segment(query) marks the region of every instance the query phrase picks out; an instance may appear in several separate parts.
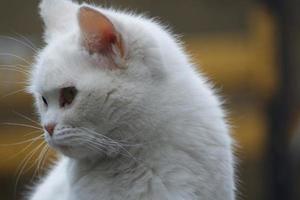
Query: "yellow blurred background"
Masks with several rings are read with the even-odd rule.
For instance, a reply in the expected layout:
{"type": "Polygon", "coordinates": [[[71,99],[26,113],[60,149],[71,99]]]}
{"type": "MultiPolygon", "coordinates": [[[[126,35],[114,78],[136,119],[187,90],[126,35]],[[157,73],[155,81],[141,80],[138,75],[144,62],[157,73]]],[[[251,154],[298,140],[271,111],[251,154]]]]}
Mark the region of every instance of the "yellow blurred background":
{"type": "MultiPolygon", "coordinates": [[[[199,64],[199,69],[208,75],[225,100],[225,107],[228,112],[228,119],[232,127],[232,134],[238,143],[236,147],[238,187],[238,199],[260,200],[267,199],[300,199],[299,189],[300,185],[300,129],[298,117],[299,109],[300,67],[299,55],[300,51],[300,19],[296,9],[300,4],[297,0],[260,1],[256,0],[209,0],[162,1],[156,0],[117,0],[113,1],[93,0],[97,4],[108,6],[113,5],[119,8],[128,8],[139,12],[143,12],[152,17],[158,16],[161,21],[173,27],[174,32],[182,35],[186,48],[195,62],[199,64]]],[[[18,199],[27,186],[41,174],[55,153],[48,151],[45,157],[39,155],[44,152],[40,140],[30,140],[42,133],[37,124],[31,97],[24,92],[27,72],[30,68],[36,48],[41,48],[42,23],[38,16],[37,0],[18,1],[14,0],[1,0],[0,5],[0,200],[18,199]]]]}

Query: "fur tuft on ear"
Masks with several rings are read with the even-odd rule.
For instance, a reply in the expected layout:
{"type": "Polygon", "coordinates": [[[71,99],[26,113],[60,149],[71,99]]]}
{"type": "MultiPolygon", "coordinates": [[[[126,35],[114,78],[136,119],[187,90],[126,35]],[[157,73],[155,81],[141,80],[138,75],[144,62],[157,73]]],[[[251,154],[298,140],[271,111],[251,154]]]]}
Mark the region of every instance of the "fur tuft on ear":
{"type": "Polygon", "coordinates": [[[43,20],[45,25],[45,29],[44,38],[46,42],[50,41],[56,34],[58,34],[62,33],[66,31],[71,27],[76,25],[76,14],[79,7],[79,5],[70,0],[41,0],[39,7],[40,9],[40,14],[43,20]]]}
{"type": "Polygon", "coordinates": [[[116,29],[112,22],[103,14],[99,11],[92,8],[86,6],[82,6],[79,10],[78,17],[79,25],[81,32],[82,41],[84,46],[88,52],[92,54],[97,53],[108,55],[119,55],[122,59],[124,56],[124,47],[121,35],[116,29]]]}

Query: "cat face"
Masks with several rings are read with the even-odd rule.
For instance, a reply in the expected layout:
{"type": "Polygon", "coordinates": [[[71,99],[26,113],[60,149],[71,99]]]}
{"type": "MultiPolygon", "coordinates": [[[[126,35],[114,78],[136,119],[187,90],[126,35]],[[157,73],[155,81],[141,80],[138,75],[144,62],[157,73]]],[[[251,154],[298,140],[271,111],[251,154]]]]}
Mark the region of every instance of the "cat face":
{"type": "Polygon", "coordinates": [[[158,65],[161,59],[155,41],[140,24],[140,19],[136,21],[133,17],[104,10],[100,11],[87,5],[80,6],[70,1],[52,0],[44,0],[41,4],[41,14],[46,25],[45,38],[47,44],[37,57],[36,63],[33,69],[31,78],[30,91],[34,96],[41,123],[44,128],[46,141],[53,147],[69,157],[80,158],[99,156],[112,156],[117,155],[120,148],[124,148],[121,144],[126,144],[133,140],[145,137],[128,135],[133,131],[134,124],[147,112],[141,112],[141,108],[145,111],[144,103],[149,97],[150,91],[157,87],[152,83],[164,80],[164,69],[158,65]]]}

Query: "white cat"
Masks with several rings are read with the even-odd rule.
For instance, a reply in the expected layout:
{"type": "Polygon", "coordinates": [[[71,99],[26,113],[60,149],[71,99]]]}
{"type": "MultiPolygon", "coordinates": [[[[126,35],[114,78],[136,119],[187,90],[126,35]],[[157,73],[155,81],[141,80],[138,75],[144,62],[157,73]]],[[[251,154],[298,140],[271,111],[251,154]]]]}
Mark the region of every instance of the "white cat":
{"type": "Polygon", "coordinates": [[[220,103],[206,79],[198,73],[179,43],[165,28],[153,20],[132,14],[64,0],[43,0],[40,5],[41,15],[45,23],[45,40],[47,44],[37,57],[32,73],[29,89],[34,96],[41,122],[45,129],[45,137],[48,143],[62,154],[61,158],[45,178],[38,183],[29,197],[30,200],[194,200],[234,200],[235,194],[232,143],[220,103]]]}

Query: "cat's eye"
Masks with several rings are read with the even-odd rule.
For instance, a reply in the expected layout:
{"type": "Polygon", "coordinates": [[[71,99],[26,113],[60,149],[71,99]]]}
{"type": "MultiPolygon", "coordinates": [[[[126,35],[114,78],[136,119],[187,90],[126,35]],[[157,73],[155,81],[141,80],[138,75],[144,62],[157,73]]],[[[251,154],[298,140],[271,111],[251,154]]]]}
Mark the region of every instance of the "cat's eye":
{"type": "Polygon", "coordinates": [[[74,87],[65,87],[67,88],[62,88],[60,91],[60,97],[59,101],[60,107],[64,107],[71,104],[75,98],[77,94],[77,89],[74,87]]]}
{"type": "Polygon", "coordinates": [[[42,100],[45,106],[48,106],[48,103],[45,97],[43,96],[42,95],[42,100]]]}

